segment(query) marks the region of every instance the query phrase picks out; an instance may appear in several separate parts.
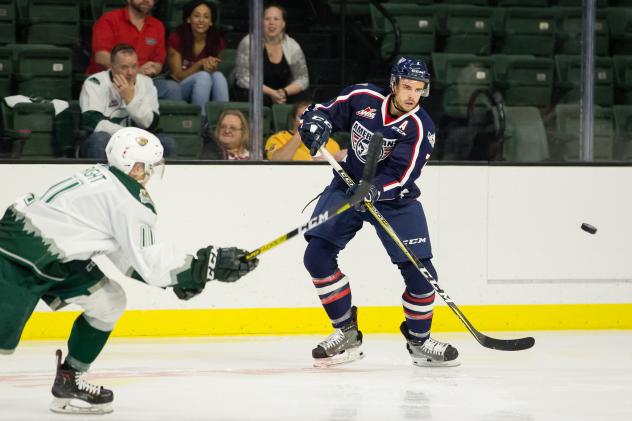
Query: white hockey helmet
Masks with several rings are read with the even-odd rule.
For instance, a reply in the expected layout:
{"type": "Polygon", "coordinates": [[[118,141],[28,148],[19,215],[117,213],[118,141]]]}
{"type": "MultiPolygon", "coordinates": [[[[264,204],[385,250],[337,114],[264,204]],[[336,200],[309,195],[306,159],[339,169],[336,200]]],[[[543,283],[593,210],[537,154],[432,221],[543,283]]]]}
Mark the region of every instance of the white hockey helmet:
{"type": "Polygon", "coordinates": [[[114,167],[129,175],[136,163],[142,163],[145,174],[145,178],[141,182],[147,182],[157,169],[161,171],[164,169],[163,147],[158,138],[153,134],[140,128],[132,127],[127,127],[119,130],[111,136],[105,150],[109,165],[114,167]]]}

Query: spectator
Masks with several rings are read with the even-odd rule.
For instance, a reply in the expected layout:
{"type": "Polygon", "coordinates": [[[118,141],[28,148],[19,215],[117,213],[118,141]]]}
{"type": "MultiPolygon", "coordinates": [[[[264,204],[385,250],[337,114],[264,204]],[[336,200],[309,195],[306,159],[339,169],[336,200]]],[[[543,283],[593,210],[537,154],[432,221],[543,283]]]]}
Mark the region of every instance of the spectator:
{"type": "MultiPolygon", "coordinates": [[[[264,105],[270,105],[274,103],[292,103],[300,99],[299,94],[305,91],[309,86],[308,70],[303,52],[299,44],[295,40],[285,33],[286,12],[284,8],[275,4],[270,4],[264,10],[263,33],[264,37],[263,72],[263,83],[264,105]]],[[[235,68],[235,99],[242,101],[248,101],[249,78],[249,49],[250,39],[248,35],[243,38],[238,47],[235,68]]]]}
{"type": "MultiPolygon", "coordinates": [[[[265,149],[267,159],[273,161],[286,161],[290,160],[297,161],[323,160],[320,156],[312,157],[309,150],[298,137],[292,137],[302,122],[300,118],[305,109],[311,104],[306,101],[299,101],[294,104],[292,110],[291,116],[290,114],[292,130],[284,130],[276,133],[269,137],[266,142],[265,149]]],[[[337,142],[330,137],[325,147],[338,161],[343,160],[346,156],[346,149],[341,150],[337,142]]]]}
{"type": "MultiPolygon", "coordinates": [[[[82,87],[79,100],[82,113],[82,123],[94,132],[80,145],[79,157],[106,160],[105,147],[109,140],[111,135],[121,128],[127,126],[136,126],[151,131],[157,126],[159,118],[159,107],[156,89],[149,77],[138,73],[138,59],[137,54],[132,46],[125,44],[118,44],[110,51],[111,63],[110,70],[105,70],[88,77],[82,87]]],[[[167,157],[175,155],[175,142],[172,138],[162,135],[158,135],[167,157]]]]}
{"type": "Polygon", "coordinates": [[[248,149],[249,139],[249,126],[246,118],[241,111],[232,109],[226,109],[220,114],[213,134],[209,136],[207,134],[201,157],[203,159],[226,160],[250,160],[250,154],[248,149]]]}
{"type": "Polygon", "coordinates": [[[111,59],[110,52],[116,44],[129,44],[137,51],[140,68],[139,73],[154,79],[154,83],[158,91],[158,99],[181,100],[181,93],[179,84],[175,81],[162,78],[154,78],[162,72],[166,57],[165,30],[163,23],[150,15],[156,0],[128,0],[128,6],[105,13],[95,22],[92,32],[92,55],[86,73],[90,75],[110,68],[111,59]]]}
{"type": "Polygon", "coordinates": [[[183,7],[183,23],[170,35],[168,43],[168,60],[171,77],[180,83],[182,99],[200,106],[202,116],[204,121],[206,114],[206,102],[210,100],[214,101],[225,102],[229,101],[228,86],[225,76],[218,69],[220,61],[218,55],[225,47],[224,40],[218,30],[213,26],[214,12],[214,5],[205,0],[192,0],[183,7]]]}

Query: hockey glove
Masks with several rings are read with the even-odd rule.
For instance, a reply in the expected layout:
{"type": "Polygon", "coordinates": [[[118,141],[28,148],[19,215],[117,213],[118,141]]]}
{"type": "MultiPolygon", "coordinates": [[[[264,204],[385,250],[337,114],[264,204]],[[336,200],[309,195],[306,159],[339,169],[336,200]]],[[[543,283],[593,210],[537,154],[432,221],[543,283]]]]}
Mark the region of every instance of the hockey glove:
{"type": "Polygon", "coordinates": [[[309,150],[311,155],[314,156],[322,145],[326,144],[333,129],[331,124],[328,120],[327,115],[320,111],[316,110],[307,110],[302,116],[302,123],[299,129],[300,137],[309,150]]]}
{"type": "MultiPolygon", "coordinates": [[[[365,212],[366,210],[365,203],[369,203],[373,204],[378,200],[382,192],[381,188],[373,184],[371,184],[367,193],[364,198],[364,200],[354,205],[354,209],[359,212],[365,212]]],[[[347,196],[353,196],[358,188],[359,184],[352,185],[347,191],[347,196]]]]}
{"type": "Polygon", "coordinates": [[[222,248],[218,249],[217,257],[214,262],[209,262],[209,279],[214,279],[223,282],[235,282],[243,276],[255,269],[260,261],[257,258],[247,261],[243,258],[250,252],[234,247],[222,248]]]}
{"type": "Polygon", "coordinates": [[[210,280],[207,276],[208,272],[209,262],[215,254],[213,246],[208,246],[197,251],[197,256],[192,261],[190,270],[182,274],[185,276],[178,276],[178,283],[173,288],[174,292],[179,299],[184,300],[188,300],[201,293],[204,289],[207,281],[210,280]]]}

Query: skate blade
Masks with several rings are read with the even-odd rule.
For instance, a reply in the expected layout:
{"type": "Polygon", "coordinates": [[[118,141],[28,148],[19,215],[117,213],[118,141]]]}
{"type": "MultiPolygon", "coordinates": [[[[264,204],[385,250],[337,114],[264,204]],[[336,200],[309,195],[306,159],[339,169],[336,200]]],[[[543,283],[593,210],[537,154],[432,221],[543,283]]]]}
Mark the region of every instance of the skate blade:
{"type": "Polygon", "coordinates": [[[54,398],[54,399],[50,406],[50,410],[55,413],[74,414],[95,414],[97,415],[111,413],[113,410],[111,403],[98,404],[92,405],[84,401],[77,399],[72,399],[54,398]]]}
{"type": "Polygon", "coordinates": [[[436,361],[423,358],[413,358],[412,361],[414,365],[422,367],[453,367],[461,365],[459,360],[441,361],[436,361]]]}
{"type": "Polygon", "coordinates": [[[339,365],[349,363],[364,357],[364,352],[358,348],[353,348],[343,351],[343,352],[332,357],[315,359],[314,362],[314,368],[324,368],[329,367],[335,365],[339,365]]]}

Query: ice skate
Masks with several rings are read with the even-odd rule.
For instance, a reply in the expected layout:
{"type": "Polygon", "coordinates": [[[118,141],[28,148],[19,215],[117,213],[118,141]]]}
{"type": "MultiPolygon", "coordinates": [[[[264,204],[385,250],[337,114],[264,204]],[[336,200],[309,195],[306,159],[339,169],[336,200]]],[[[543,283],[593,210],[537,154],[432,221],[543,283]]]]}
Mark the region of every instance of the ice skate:
{"type": "Polygon", "coordinates": [[[337,329],[328,337],[315,348],[311,351],[314,359],[314,366],[319,368],[348,363],[364,357],[364,353],[360,349],[362,342],[362,333],[358,330],[357,319],[357,309],[354,305],[352,308],[352,316],[349,323],[341,328],[337,329]]]}
{"type": "Polygon", "coordinates": [[[54,398],[49,410],[58,413],[85,414],[105,414],[113,411],[112,407],[113,395],[112,391],[96,385],[90,384],[82,378],[83,373],[71,368],[67,369],[63,367],[61,362],[62,354],[61,350],[57,350],[56,354],[57,360],[57,370],[52,392],[54,398]]]}
{"type": "Polygon", "coordinates": [[[458,356],[457,349],[446,343],[437,341],[429,337],[424,341],[417,341],[409,333],[406,322],[403,322],[400,326],[400,330],[407,341],[407,348],[411,356],[413,364],[420,366],[431,367],[447,367],[458,366],[461,362],[457,360],[458,356]]]}

